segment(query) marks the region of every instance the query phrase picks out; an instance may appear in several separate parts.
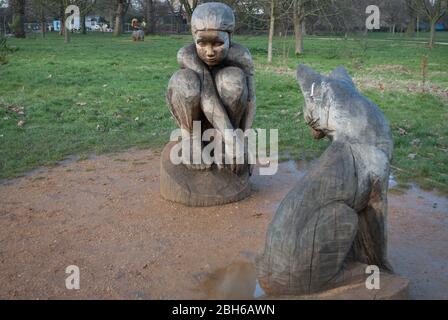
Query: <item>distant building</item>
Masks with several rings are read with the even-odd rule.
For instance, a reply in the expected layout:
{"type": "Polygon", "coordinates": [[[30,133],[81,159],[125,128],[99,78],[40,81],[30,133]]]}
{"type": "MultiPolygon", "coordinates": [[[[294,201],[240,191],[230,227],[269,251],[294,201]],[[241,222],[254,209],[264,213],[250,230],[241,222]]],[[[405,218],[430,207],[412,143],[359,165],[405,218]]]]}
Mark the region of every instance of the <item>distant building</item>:
{"type": "MultiPolygon", "coordinates": [[[[86,20],[85,23],[87,30],[98,30],[101,28],[101,24],[98,22],[102,20],[100,16],[86,16],[86,20]]],[[[79,17],[75,17],[72,21],[72,29],[76,30],[80,30],[81,26],[80,18],[79,17]]],[[[61,21],[59,20],[54,20],[53,23],[53,27],[54,31],[60,31],[61,29],[61,21]]]]}
{"type": "Polygon", "coordinates": [[[56,20],[54,21],[53,22],[53,30],[51,31],[55,31],[59,32],[61,29],[61,21],[57,20],[56,20]]]}

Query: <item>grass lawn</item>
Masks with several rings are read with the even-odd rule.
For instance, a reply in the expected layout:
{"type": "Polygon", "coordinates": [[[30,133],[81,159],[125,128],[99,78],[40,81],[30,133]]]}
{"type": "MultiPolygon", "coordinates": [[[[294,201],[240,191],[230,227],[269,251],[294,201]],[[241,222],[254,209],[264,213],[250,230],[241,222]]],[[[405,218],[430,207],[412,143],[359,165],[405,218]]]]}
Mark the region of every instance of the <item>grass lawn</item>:
{"type": "MultiPolygon", "coordinates": [[[[57,34],[49,34],[45,40],[38,35],[30,35],[26,40],[10,39],[7,43],[20,49],[8,57],[10,63],[0,66],[0,178],[12,178],[40,165],[52,165],[70,155],[118,151],[132,146],[160,148],[166,143],[175,124],[168,111],[165,100],[165,91],[169,78],[177,68],[176,55],[178,49],[192,40],[190,36],[158,36],[146,37],[145,42],[133,43],[128,35],[116,38],[108,34],[73,35],[72,42],[67,45],[57,34]]],[[[293,55],[293,38],[276,38],[273,65],[266,65],[267,37],[237,36],[236,41],[248,46],[255,60],[258,110],[254,127],[279,129],[280,149],[284,158],[309,159],[318,156],[329,142],[312,140],[302,114],[303,99],[294,78],[296,64],[305,63],[326,74],[338,65],[345,65],[364,94],[380,106],[390,121],[394,136],[395,150],[393,162],[394,174],[400,182],[414,181],[424,188],[435,188],[448,194],[448,45],[439,45],[430,52],[423,43],[428,35],[421,33],[418,39],[409,40],[400,35],[378,34],[349,39],[310,36],[305,39],[305,53],[301,58],[293,55]],[[423,86],[422,56],[427,56],[428,68],[423,86]]],[[[448,42],[448,33],[439,33],[436,41],[448,42]]]]}

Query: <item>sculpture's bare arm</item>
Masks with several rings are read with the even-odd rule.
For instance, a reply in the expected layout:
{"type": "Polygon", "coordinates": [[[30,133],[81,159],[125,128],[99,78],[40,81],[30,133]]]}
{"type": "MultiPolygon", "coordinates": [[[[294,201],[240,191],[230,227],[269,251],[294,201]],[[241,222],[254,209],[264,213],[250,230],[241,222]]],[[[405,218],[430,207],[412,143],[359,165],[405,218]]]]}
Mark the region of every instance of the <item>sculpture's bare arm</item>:
{"type": "Polygon", "coordinates": [[[199,76],[201,81],[202,87],[201,100],[203,111],[208,120],[213,126],[216,129],[225,137],[225,129],[234,129],[225,109],[220,100],[215,87],[214,82],[209,70],[197,55],[194,44],[183,47],[180,49],[177,56],[178,62],[181,68],[187,68],[196,72],[199,76]]]}
{"type": "MultiPolygon", "coordinates": [[[[215,86],[209,70],[197,55],[195,45],[191,44],[180,49],[177,56],[178,62],[181,68],[187,68],[196,72],[200,77],[203,84],[203,100],[204,114],[209,110],[214,110],[211,120],[207,114],[207,118],[213,125],[217,129],[223,134],[223,130],[220,130],[221,125],[215,122],[223,118],[230,126],[226,124],[224,129],[234,129],[220,100],[215,88],[215,86]],[[221,114],[223,112],[225,116],[221,114]]],[[[248,49],[234,42],[229,50],[225,63],[226,65],[238,67],[243,70],[246,75],[248,92],[248,101],[246,113],[243,120],[241,129],[245,130],[251,128],[254,120],[256,109],[256,102],[254,78],[254,68],[252,58],[248,49]]]]}
{"type": "Polygon", "coordinates": [[[250,53],[248,49],[241,45],[233,42],[226,59],[226,64],[238,67],[242,69],[245,73],[247,78],[248,98],[248,103],[246,113],[242,125],[242,129],[245,130],[251,128],[254,120],[256,109],[255,82],[254,84],[254,67],[252,58],[250,53]]]}

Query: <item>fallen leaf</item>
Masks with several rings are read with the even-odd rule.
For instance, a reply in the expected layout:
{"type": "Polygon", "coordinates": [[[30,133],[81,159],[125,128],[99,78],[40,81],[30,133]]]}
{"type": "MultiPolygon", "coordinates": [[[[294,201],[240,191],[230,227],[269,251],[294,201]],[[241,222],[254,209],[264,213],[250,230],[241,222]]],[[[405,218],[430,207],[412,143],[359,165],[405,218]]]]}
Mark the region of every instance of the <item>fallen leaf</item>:
{"type": "Polygon", "coordinates": [[[408,134],[406,130],[402,128],[398,128],[398,131],[401,136],[407,135],[408,134]]]}

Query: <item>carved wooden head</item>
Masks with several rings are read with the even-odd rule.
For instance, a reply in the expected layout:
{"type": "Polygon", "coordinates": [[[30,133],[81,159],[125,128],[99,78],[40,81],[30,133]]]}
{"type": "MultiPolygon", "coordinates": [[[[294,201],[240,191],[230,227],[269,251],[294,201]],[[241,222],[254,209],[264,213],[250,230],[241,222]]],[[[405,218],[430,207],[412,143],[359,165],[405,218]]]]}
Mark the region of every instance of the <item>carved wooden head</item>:
{"type": "Polygon", "coordinates": [[[220,64],[227,56],[230,47],[231,33],[233,32],[235,25],[235,18],[232,9],[228,6],[222,3],[209,2],[198,6],[192,14],[191,27],[198,55],[204,63],[210,66],[215,66],[220,64]]]}
{"type": "Polygon", "coordinates": [[[297,80],[305,98],[304,115],[306,123],[312,128],[314,137],[321,138],[325,135],[331,139],[353,143],[373,145],[382,149],[391,158],[393,146],[390,129],[388,122],[380,108],[359,92],[345,68],[341,66],[336,68],[329,76],[323,76],[303,64],[297,67],[297,80]]]}

